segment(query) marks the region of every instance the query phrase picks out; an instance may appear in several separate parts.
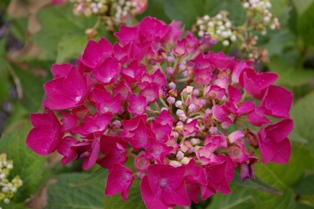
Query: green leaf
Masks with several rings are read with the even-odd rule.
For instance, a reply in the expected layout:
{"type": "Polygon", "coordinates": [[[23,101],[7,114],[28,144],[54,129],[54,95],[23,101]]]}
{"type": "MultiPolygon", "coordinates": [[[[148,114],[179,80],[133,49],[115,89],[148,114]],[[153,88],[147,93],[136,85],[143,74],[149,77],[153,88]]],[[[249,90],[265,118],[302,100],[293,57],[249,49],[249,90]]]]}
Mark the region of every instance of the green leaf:
{"type": "Polygon", "coordinates": [[[282,192],[275,188],[263,181],[258,178],[252,179],[248,179],[244,181],[242,181],[241,177],[240,179],[240,175],[238,169],[237,171],[236,169],[235,174],[233,181],[236,184],[240,186],[254,189],[258,190],[272,194],[278,194],[276,195],[282,194],[282,192]]]}
{"type": "Polygon", "coordinates": [[[281,58],[278,56],[274,56],[269,60],[271,60],[269,64],[270,71],[277,73],[279,76],[278,80],[276,82],[277,85],[282,85],[288,87],[296,87],[309,83],[313,79],[314,75],[314,71],[310,70],[301,70],[303,69],[295,70],[295,69],[293,65],[285,61],[281,58]]]}
{"type": "Polygon", "coordinates": [[[294,121],[294,131],[298,133],[298,134],[309,142],[306,147],[313,153],[314,153],[314,110],[313,106],[314,102],[314,92],[312,92],[298,101],[297,102],[292,108],[291,111],[291,117],[294,121]]]}
{"type": "Polygon", "coordinates": [[[284,30],[278,31],[274,31],[270,36],[271,39],[269,41],[264,47],[265,47],[269,50],[268,51],[270,57],[276,55],[277,55],[281,56],[284,52],[287,47],[294,47],[295,35],[293,34],[288,30],[282,29],[284,30]]]}
{"type": "Polygon", "coordinates": [[[47,192],[47,205],[45,209],[78,209],[103,209],[105,182],[100,182],[97,184],[92,184],[84,187],[74,188],[69,185],[74,180],[81,181],[87,178],[89,174],[83,173],[71,173],[67,174],[62,174],[56,177],[57,181],[58,182],[48,187],[47,192]]]}
{"type": "Polygon", "coordinates": [[[196,1],[188,0],[179,0],[181,1],[175,0],[163,0],[165,12],[170,19],[176,20],[180,20],[187,27],[185,28],[189,30],[193,27],[191,26],[196,23],[197,19],[197,17],[200,17],[204,15],[204,7],[205,1],[203,0],[194,0],[196,1]]]}
{"type": "Polygon", "coordinates": [[[21,121],[16,123],[8,128],[2,137],[0,141],[0,153],[7,152],[7,159],[12,159],[14,168],[10,173],[10,177],[12,178],[17,175],[19,175],[23,182],[23,186],[19,188],[15,196],[14,202],[23,202],[39,189],[40,185],[41,186],[45,168],[44,169],[44,164],[47,158],[36,154],[26,146],[25,141],[30,130],[31,126],[29,122],[21,121]]]}
{"type": "Polygon", "coordinates": [[[178,1],[174,0],[164,0],[164,5],[166,13],[170,19],[180,20],[186,25],[186,29],[190,30],[193,24],[195,24],[197,20],[197,17],[201,17],[206,14],[212,16],[217,15],[221,10],[225,10],[229,12],[230,19],[236,26],[241,25],[245,22],[246,16],[246,12],[239,1],[229,0],[199,0],[195,1],[187,0],[182,0],[178,1]]]}
{"type": "MultiPolygon", "coordinates": [[[[171,21],[167,15],[166,14],[164,9],[163,0],[148,0],[148,6],[146,10],[141,14],[137,16],[137,18],[142,19],[147,16],[150,16],[155,17],[166,22],[166,23],[170,23],[171,21]]],[[[185,24],[184,22],[183,24],[185,24]]]]}
{"type": "MultiPolygon", "coordinates": [[[[71,49],[66,48],[67,52],[62,52],[59,56],[67,58],[75,54],[75,50],[78,50],[78,44],[71,45],[63,39],[64,36],[70,39],[74,37],[76,40],[78,36],[81,36],[80,40],[84,43],[80,43],[80,46],[87,43],[88,40],[85,36],[85,30],[92,27],[97,22],[95,17],[90,18],[75,16],[73,13],[71,3],[66,6],[62,7],[48,7],[41,10],[37,13],[37,18],[41,25],[41,30],[37,33],[33,35],[32,39],[35,43],[42,51],[41,58],[54,60],[57,56],[59,43],[61,40],[61,47],[64,47],[66,42],[66,46],[72,48],[73,46],[72,52],[71,49]],[[85,41],[84,42],[83,37],[85,37],[85,41]]],[[[81,51],[76,51],[76,54],[80,52],[81,51]]],[[[60,54],[60,48],[58,53],[60,54]]]]}
{"type": "Polygon", "coordinates": [[[298,33],[301,37],[304,43],[304,45],[314,45],[314,38],[313,40],[314,34],[314,28],[312,24],[314,21],[314,2],[312,2],[310,6],[299,16],[298,21],[298,33]]]}
{"type": "Polygon", "coordinates": [[[72,182],[71,181],[70,186],[75,187],[79,187],[86,186],[92,184],[96,184],[105,180],[107,180],[106,179],[108,175],[108,170],[101,167],[100,167],[80,182],[72,182]]]}
{"type": "Polygon", "coordinates": [[[254,208],[254,204],[252,201],[252,197],[247,188],[242,187],[232,183],[230,184],[231,192],[231,193],[227,195],[224,195],[220,193],[217,194],[212,197],[212,201],[208,206],[206,209],[250,209],[254,208]]]}
{"type": "Polygon", "coordinates": [[[291,7],[287,4],[287,0],[273,0],[272,2],[271,0],[272,7],[270,8],[270,12],[276,16],[278,18],[281,25],[281,27],[285,26],[287,23],[289,16],[289,12],[291,11],[291,7]]]}
{"type": "Polygon", "coordinates": [[[300,195],[313,195],[314,193],[314,174],[311,174],[307,176],[303,179],[302,180],[295,188],[295,192],[300,195]]]}
{"type": "Polygon", "coordinates": [[[58,49],[56,61],[58,63],[63,63],[67,61],[71,58],[76,58],[83,52],[85,47],[87,44],[87,38],[81,34],[73,35],[67,35],[63,36],[58,44],[58,49]]]}
{"type": "Polygon", "coordinates": [[[128,193],[128,201],[126,201],[122,200],[120,195],[116,195],[107,197],[105,198],[104,207],[106,209],[124,209],[128,208],[137,209],[146,209],[146,206],[145,206],[141,196],[140,189],[140,182],[139,180],[135,180],[132,185],[128,193]]]}
{"type": "Polygon", "coordinates": [[[295,6],[297,10],[298,14],[300,14],[300,15],[305,12],[308,8],[313,2],[313,0],[293,0],[295,6]]]}
{"type": "Polygon", "coordinates": [[[314,159],[313,155],[303,146],[293,145],[292,148],[292,153],[288,164],[279,165],[274,163],[263,164],[259,163],[254,166],[255,174],[261,179],[267,183],[283,191],[283,195],[278,195],[270,194],[256,190],[251,189],[251,193],[257,209],[267,208],[278,209],[292,209],[296,207],[295,195],[291,187],[297,182],[304,173],[304,170],[313,167],[312,163],[314,159]]]}
{"type": "Polygon", "coordinates": [[[256,164],[254,168],[256,176],[257,176],[264,181],[269,184],[281,190],[291,186],[298,181],[300,177],[304,174],[304,170],[310,168],[314,166],[313,161],[314,163],[314,156],[311,152],[307,150],[307,147],[299,145],[293,144],[292,149],[290,160],[288,164],[280,164],[272,163],[264,164],[260,163],[256,164]]]}
{"type": "Polygon", "coordinates": [[[4,60],[0,57],[0,90],[0,104],[2,104],[2,103],[8,96],[10,84],[9,79],[9,73],[7,69],[7,64],[5,60],[4,60]]]}
{"type": "Polygon", "coordinates": [[[246,19],[246,10],[245,10],[240,2],[241,1],[227,0],[206,0],[205,9],[205,14],[207,14],[211,16],[214,16],[218,14],[221,10],[224,10],[228,12],[229,14],[229,18],[233,23],[236,27],[237,26],[243,25],[246,19]]]}
{"type": "Polygon", "coordinates": [[[308,204],[298,203],[296,208],[299,209],[314,209],[314,206],[306,205],[308,204]]]}
{"type": "Polygon", "coordinates": [[[256,190],[251,189],[251,194],[253,198],[255,205],[254,209],[263,209],[267,208],[276,209],[295,209],[296,207],[296,202],[294,198],[294,194],[292,190],[290,189],[286,189],[283,191],[283,195],[275,195],[266,193],[256,190]]]}
{"type": "Polygon", "coordinates": [[[23,95],[23,99],[22,103],[27,110],[31,113],[32,112],[36,112],[41,106],[41,102],[43,98],[44,94],[43,84],[45,83],[48,77],[36,75],[32,73],[31,73],[29,69],[22,69],[18,66],[12,65],[14,70],[14,72],[18,79],[22,89],[23,95]]]}

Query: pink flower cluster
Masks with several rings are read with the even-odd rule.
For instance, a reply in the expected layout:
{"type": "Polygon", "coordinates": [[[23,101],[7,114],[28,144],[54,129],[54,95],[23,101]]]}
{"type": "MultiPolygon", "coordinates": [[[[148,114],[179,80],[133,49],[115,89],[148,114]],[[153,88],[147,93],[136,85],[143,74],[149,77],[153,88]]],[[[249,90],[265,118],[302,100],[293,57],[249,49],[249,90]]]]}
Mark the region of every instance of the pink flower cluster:
{"type": "Polygon", "coordinates": [[[53,79],[43,85],[47,96],[42,105],[47,111],[41,114],[32,114],[30,118],[34,127],[28,135],[26,143],[33,151],[41,155],[46,155],[55,151],[63,155],[62,163],[66,164],[73,160],[84,158],[83,169],[89,169],[96,163],[109,171],[105,195],[112,195],[120,193],[124,200],[128,200],[128,191],[135,178],[141,179],[140,191],[145,205],[150,209],[165,209],[176,206],[188,206],[193,201],[198,204],[199,196],[204,200],[218,191],[227,195],[230,191],[229,184],[233,178],[235,169],[240,168],[241,179],[254,178],[253,165],[260,159],[254,155],[256,149],[260,149],[262,162],[288,163],[292,146],[287,137],[293,128],[293,121],[288,117],[293,97],[291,92],[279,86],[273,85],[278,76],[272,72],[261,73],[252,69],[253,62],[236,61],[222,53],[215,54],[207,49],[216,43],[208,34],[198,40],[190,31],[181,39],[183,31],[180,22],[174,21],[169,25],[155,18],[147,17],[134,27],[121,26],[120,31],[115,34],[119,41],[113,45],[102,37],[99,42],[89,41],[76,66],[70,64],[52,65],[53,79]],[[129,160],[134,160],[134,168],[129,168],[124,165],[129,160]]]}

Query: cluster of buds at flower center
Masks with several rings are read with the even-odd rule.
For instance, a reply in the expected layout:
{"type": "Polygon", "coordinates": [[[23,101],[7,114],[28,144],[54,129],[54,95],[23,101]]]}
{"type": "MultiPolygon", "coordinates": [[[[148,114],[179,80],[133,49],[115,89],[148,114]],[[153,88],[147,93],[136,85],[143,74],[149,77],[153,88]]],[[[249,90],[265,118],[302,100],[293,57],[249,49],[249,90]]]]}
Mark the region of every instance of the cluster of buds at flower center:
{"type": "Polygon", "coordinates": [[[197,203],[199,194],[204,200],[218,191],[227,195],[230,191],[229,184],[233,177],[234,169],[240,168],[242,179],[254,178],[253,165],[259,160],[254,154],[255,149],[260,148],[263,163],[273,162],[280,163],[288,163],[291,150],[288,134],[292,131],[293,123],[289,115],[292,99],[292,93],[281,87],[273,85],[278,76],[273,73],[260,73],[251,68],[254,62],[237,61],[220,53],[216,54],[207,50],[216,43],[207,33],[199,40],[189,31],[182,37],[183,29],[178,21],[167,24],[154,18],[147,17],[134,27],[121,26],[120,31],[114,34],[120,40],[113,45],[102,37],[99,42],[89,41],[83,53],[79,58],[77,66],[70,64],[52,65],[53,79],[44,84],[46,98],[43,103],[46,113],[32,114],[30,118],[34,127],[27,136],[26,144],[37,153],[43,155],[56,151],[63,155],[62,163],[66,164],[73,160],[83,158],[83,169],[89,169],[96,163],[109,171],[105,195],[120,194],[125,201],[128,197],[128,191],[135,178],[141,179],[140,189],[142,197],[147,208],[153,208],[157,205],[162,209],[167,209],[176,205],[187,206],[193,201],[197,203]],[[134,166],[132,170],[124,165],[130,158],[134,158],[134,166]],[[257,130],[253,130],[246,125],[255,126],[257,130]],[[277,122],[271,120],[278,117],[277,122]]]}
{"type": "Polygon", "coordinates": [[[11,160],[7,160],[7,157],[5,153],[2,153],[0,156],[0,201],[2,201],[7,204],[10,203],[10,199],[12,199],[17,191],[19,187],[21,187],[23,183],[19,177],[20,176],[16,176],[10,181],[8,178],[10,172],[13,168],[13,161],[11,160]]]}
{"type": "Polygon", "coordinates": [[[217,39],[222,42],[223,46],[229,46],[231,42],[235,42],[237,39],[237,32],[228,17],[228,12],[224,11],[220,11],[216,16],[212,17],[206,15],[202,17],[197,19],[196,26],[196,31],[198,31],[198,36],[202,37],[205,34],[210,34],[213,39],[217,39]]]}

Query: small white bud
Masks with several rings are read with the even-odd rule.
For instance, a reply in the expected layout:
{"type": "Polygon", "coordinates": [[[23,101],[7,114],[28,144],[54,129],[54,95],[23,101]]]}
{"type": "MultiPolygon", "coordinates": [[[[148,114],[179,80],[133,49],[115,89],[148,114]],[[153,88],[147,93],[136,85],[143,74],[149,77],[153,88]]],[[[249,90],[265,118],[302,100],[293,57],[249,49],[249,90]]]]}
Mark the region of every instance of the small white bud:
{"type": "Polygon", "coordinates": [[[249,8],[249,6],[250,6],[248,2],[244,2],[243,5],[244,8],[249,8]]]}
{"type": "Polygon", "coordinates": [[[199,28],[199,29],[203,31],[205,28],[205,26],[204,25],[200,25],[199,28]]]}
{"type": "Polygon", "coordinates": [[[261,35],[266,35],[267,33],[266,29],[265,31],[264,29],[261,33],[261,35]]]}
{"type": "Polygon", "coordinates": [[[197,21],[197,25],[199,25],[203,24],[203,20],[199,19],[197,21]]]}
{"type": "Polygon", "coordinates": [[[277,29],[276,28],[276,27],[273,23],[271,26],[270,24],[270,29],[273,30],[277,29]]]}
{"type": "Polygon", "coordinates": [[[169,74],[173,74],[174,73],[174,69],[171,67],[167,67],[165,70],[166,73],[169,74]]]}
{"type": "Polygon", "coordinates": [[[180,109],[179,108],[176,112],[177,117],[178,116],[185,115],[184,111],[180,109]]]}
{"type": "Polygon", "coordinates": [[[272,6],[273,5],[269,2],[266,2],[266,6],[267,8],[271,8],[272,6]]]}
{"type": "Polygon", "coordinates": [[[197,107],[193,104],[190,104],[188,107],[189,112],[195,112],[196,108],[197,107]]]}
{"type": "Polygon", "coordinates": [[[167,102],[170,104],[174,104],[175,102],[175,98],[170,96],[170,97],[167,98],[167,102]]]}
{"type": "Polygon", "coordinates": [[[186,89],[187,93],[190,94],[193,92],[194,87],[192,86],[187,86],[186,89]]]}
{"type": "Polygon", "coordinates": [[[206,15],[202,18],[207,21],[210,19],[209,15],[206,15]]]}
{"type": "Polygon", "coordinates": [[[216,34],[220,35],[221,34],[221,30],[217,29],[216,32],[216,34]]]}
{"type": "Polygon", "coordinates": [[[175,102],[175,106],[178,108],[182,107],[182,101],[179,100],[175,102]]]}
{"type": "Polygon", "coordinates": [[[201,141],[197,138],[192,138],[191,140],[191,144],[194,145],[198,145],[200,142],[201,141]]]}
{"type": "Polygon", "coordinates": [[[173,56],[169,56],[165,59],[167,59],[167,61],[171,63],[175,61],[175,58],[173,56]]]}
{"type": "Polygon", "coordinates": [[[198,96],[200,93],[201,92],[197,89],[195,89],[194,88],[193,93],[194,96],[198,96]]]}
{"type": "Polygon", "coordinates": [[[238,38],[234,35],[233,34],[230,38],[232,42],[235,42],[237,39],[238,38]]]}
{"type": "Polygon", "coordinates": [[[182,163],[179,162],[174,160],[170,160],[169,163],[170,165],[174,167],[178,167],[182,166],[182,163]]]}
{"type": "Polygon", "coordinates": [[[7,188],[6,186],[2,188],[2,192],[7,193],[9,191],[8,186],[7,188]]]}
{"type": "Polygon", "coordinates": [[[221,25],[220,24],[219,29],[222,30],[224,33],[225,27],[226,26],[221,25]]]}
{"type": "Polygon", "coordinates": [[[227,40],[225,40],[222,42],[223,46],[229,46],[229,41],[227,40]]]}
{"type": "Polygon", "coordinates": [[[4,201],[4,203],[9,204],[10,203],[10,199],[6,198],[2,201],[4,201]]]}
{"type": "Polygon", "coordinates": [[[184,114],[183,114],[179,116],[179,120],[184,122],[185,121],[187,120],[187,116],[184,114]]]}
{"type": "Polygon", "coordinates": [[[223,31],[221,34],[221,35],[223,38],[227,38],[229,34],[227,33],[229,32],[223,31]]]}
{"type": "Polygon", "coordinates": [[[226,22],[225,25],[225,27],[230,28],[232,26],[231,22],[226,22]]]}
{"type": "Polygon", "coordinates": [[[174,82],[170,82],[168,85],[170,89],[175,89],[176,88],[176,84],[174,82]]]}
{"type": "Polygon", "coordinates": [[[264,22],[267,23],[271,22],[270,21],[270,17],[269,16],[265,16],[264,18],[264,22]]]}
{"type": "Polygon", "coordinates": [[[204,35],[204,31],[199,31],[198,34],[199,37],[202,37],[204,35]]]}
{"type": "Polygon", "coordinates": [[[207,26],[210,27],[214,27],[214,23],[210,21],[210,22],[207,23],[207,26]]]}
{"type": "Polygon", "coordinates": [[[181,161],[182,164],[187,165],[190,161],[191,159],[187,157],[184,157],[181,161]]]}
{"type": "Polygon", "coordinates": [[[180,160],[184,158],[184,153],[182,151],[178,151],[176,155],[177,159],[180,160]]]}
{"type": "Polygon", "coordinates": [[[217,14],[216,17],[218,19],[222,19],[222,15],[221,14],[217,14]]]}
{"type": "Polygon", "coordinates": [[[183,71],[182,74],[183,77],[188,77],[188,72],[187,71],[183,71]]]}

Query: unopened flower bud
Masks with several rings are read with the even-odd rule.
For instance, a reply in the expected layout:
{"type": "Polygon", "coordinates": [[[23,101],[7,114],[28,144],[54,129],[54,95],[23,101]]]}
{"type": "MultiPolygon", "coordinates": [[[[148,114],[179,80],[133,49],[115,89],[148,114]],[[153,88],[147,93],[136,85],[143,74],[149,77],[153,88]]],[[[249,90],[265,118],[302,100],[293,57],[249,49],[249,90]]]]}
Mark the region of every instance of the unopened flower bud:
{"type": "Polygon", "coordinates": [[[174,70],[172,67],[167,67],[165,70],[166,73],[170,75],[173,74],[174,70]]]}
{"type": "Polygon", "coordinates": [[[182,101],[179,100],[175,102],[175,106],[178,108],[181,108],[182,106],[182,101]]]}
{"type": "Polygon", "coordinates": [[[169,88],[171,89],[175,89],[176,88],[176,84],[174,82],[170,82],[168,85],[169,88]]]}
{"type": "Polygon", "coordinates": [[[167,98],[167,102],[170,104],[174,104],[175,102],[175,98],[170,96],[170,97],[167,98]]]}
{"type": "Polygon", "coordinates": [[[94,28],[89,28],[85,30],[85,35],[90,39],[95,37],[98,33],[96,29],[94,28]]]}
{"type": "Polygon", "coordinates": [[[170,160],[169,163],[170,165],[174,167],[178,167],[182,166],[182,163],[174,160],[170,160]]]}

